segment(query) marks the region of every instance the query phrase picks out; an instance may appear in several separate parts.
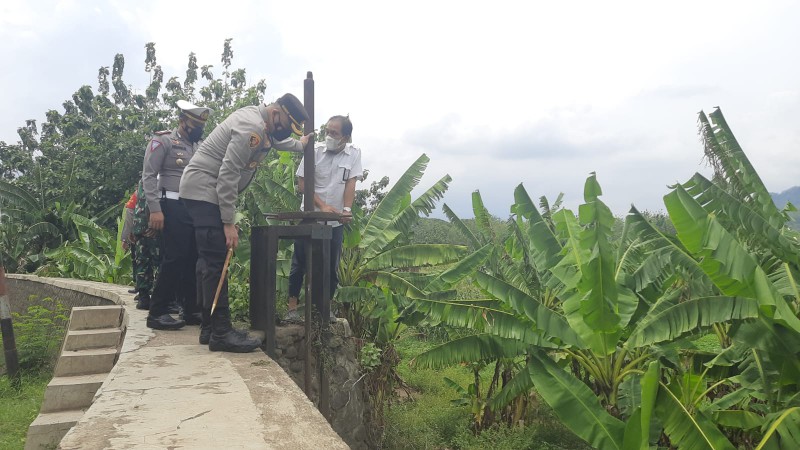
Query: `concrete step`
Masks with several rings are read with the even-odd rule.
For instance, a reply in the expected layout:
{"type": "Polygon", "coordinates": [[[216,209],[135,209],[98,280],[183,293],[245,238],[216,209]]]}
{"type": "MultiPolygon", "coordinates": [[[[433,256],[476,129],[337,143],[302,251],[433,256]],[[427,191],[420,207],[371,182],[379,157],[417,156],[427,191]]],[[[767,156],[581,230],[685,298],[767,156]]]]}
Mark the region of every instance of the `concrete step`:
{"type": "Polygon", "coordinates": [[[117,357],[118,351],[116,348],[105,348],[101,349],[93,349],[73,351],[64,351],[58,360],[54,374],[54,377],[63,377],[104,373],[108,373],[112,369],[117,357]]]}
{"type": "Polygon", "coordinates": [[[55,448],[64,436],[77,422],[84,415],[84,410],[72,410],[66,411],[47,413],[43,413],[38,416],[29,427],[25,445],[25,450],[38,450],[51,449],[55,448]]]}
{"type": "Polygon", "coordinates": [[[122,336],[122,332],[120,328],[104,328],[98,329],[68,331],[65,340],[63,351],[71,351],[101,348],[108,348],[117,346],[122,336]]]}
{"type": "Polygon", "coordinates": [[[45,413],[68,410],[83,409],[87,408],[91,405],[97,391],[108,376],[106,372],[101,374],[83,375],[64,377],[57,377],[53,378],[46,388],[40,413],[45,413]]]}
{"type": "Polygon", "coordinates": [[[118,305],[111,306],[73,307],[71,314],[69,328],[71,330],[102,329],[119,327],[122,323],[124,311],[123,307],[118,305]]]}

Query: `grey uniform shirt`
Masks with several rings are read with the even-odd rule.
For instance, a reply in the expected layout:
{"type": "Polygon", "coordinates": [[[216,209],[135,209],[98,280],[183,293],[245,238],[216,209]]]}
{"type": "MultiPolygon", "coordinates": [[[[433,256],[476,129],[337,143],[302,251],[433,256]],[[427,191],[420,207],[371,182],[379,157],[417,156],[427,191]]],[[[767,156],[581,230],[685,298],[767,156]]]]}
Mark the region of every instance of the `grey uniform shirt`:
{"type": "MultiPolygon", "coordinates": [[[[338,153],[327,151],[325,143],[315,146],[315,192],[325,204],[329,205],[341,211],[344,205],[344,195],[346,182],[353,178],[363,179],[363,171],[361,161],[361,150],[347,143],[343,150],[338,153]]],[[[295,174],[299,177],[304,177],[304,161],[301,162],[295,174]]],[[[340,226],[340,222],[330,222],[334,226],[340,226]]],[[[315,210],[320,210],[315,204],[315,210]]]]}
{"type": "Polygon", "coordinates": [[[177,128],[171,131],[165,131],[156,133],[148,144],[144,158],[142,176],[143,187],[148,207],[151,212],[161,212],[160,200],[162,196],[162,189],[167,191],[178,192],[181,178],[185,168],[189,163],[200,143],[193,144],[179,134],[177,128]]]}
{"type": "Polygon", "coordinates": [[[180,198],[209,202],[219,206],[222,222],[231,225],[235,220],[235,207],[238,196],[249,184],[256,172],[258,166],[264,159],[271,148],[299,152],[303,151],[301,143],[293,138],[278,142],[271,142],[266,130],[266,105],[243,107],[234,112],[215,128],[198,149],[185,171],[180,182],[180,198]]]}

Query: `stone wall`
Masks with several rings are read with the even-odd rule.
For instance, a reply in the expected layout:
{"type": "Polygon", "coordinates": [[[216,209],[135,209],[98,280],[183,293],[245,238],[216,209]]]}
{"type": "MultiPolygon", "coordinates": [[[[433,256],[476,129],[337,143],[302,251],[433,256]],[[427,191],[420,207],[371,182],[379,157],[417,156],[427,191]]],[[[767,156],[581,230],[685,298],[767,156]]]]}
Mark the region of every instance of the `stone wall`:
{"type": "MultiPolygon", "coordinates": [[[[330,389],[331,426],[350,447],[357,450],[375,448],[367,432],[369,413],[369,403],[359,365],[356,346],[348,323],[343,319],[338,319],[336,323],[330,326],[330,335],[322,359],[327,366],[330,389]]],[[[304,382],[305,338],[304,325],[284,325],[276,327],[276,361],[302,389],[304,382]]],[[[312,401],[318,402],[319,383],[317,375],[316,357],[312,353],[312,401]]]]}
{"type": "Polygon", "coordinates": [[[67,308],[66,316],[69,316],[69,311],[76,306],[98,306],[115,304],[111,300],[76,290],[61,287],[45,282],[49,279],[35,277],[28,275],[21,275],[8,274],[6,283],[11,312],[22,314],[26,313],[29,306],[40,304],[51,309],[52,305],[43,304],[42,299],[50,298],[57,301],[67,308]]]}

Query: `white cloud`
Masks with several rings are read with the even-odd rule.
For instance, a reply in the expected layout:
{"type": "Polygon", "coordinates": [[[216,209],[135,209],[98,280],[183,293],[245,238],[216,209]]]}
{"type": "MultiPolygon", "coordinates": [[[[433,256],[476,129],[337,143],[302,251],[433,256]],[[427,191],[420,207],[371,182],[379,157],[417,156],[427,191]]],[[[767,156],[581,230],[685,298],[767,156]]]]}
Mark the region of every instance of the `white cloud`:
{"type": "Polygon", "coordinates": [[[355,124],[354,140],[364,151],[364,165],[372,170],[371,181],[385,174],[393,181],[424,151],[432,160],[421,186],[426,187],[448,172],[455,178],[446,201],[469,208],[469,193],[479,188],[495,214],[506,215],[516,185],[523,181],[532,195],[554,197],[562,190],[573,207],[581,200],[583,181],[595,170],[615,213],[624,213],[632,201],[643,209],[658,209],[667,184],[684,181],[701,169],[701,149],[696,137],[696,112],[719,105],[769,189],[779,191],[798,184],[800,65],[794,57],[800,34],[795,22],[800,8],[793,2],[680,1],[661,4],[629,0],[620,2],[526,2],[499,0],[489,3],[411,0],[394,4],[370,1],[328,1],[292,2],[233,0],[224,3],[146,0],[134,3],[117,0],[95,3],[89,13],[74,1],[38,2],[7,1],[0,5],[0,35],[9,47],[10,36],[24,44],[15,49],[0,47],[0,59],[18,62],[17,66],[0,74],[2,85],[16,87],[1,93],[2,103],[19,105],[0,111],[0,140],[14,141],[16,127],[62,102],[82,84],[94,83],[97,67],[111,64],[115,53],[126,55],[126,81],[143,90],[147,75],[143,73],[144,44],[155,41],[158,60],[167,75],[183,77],[189,52],[196,52],[199,65],[214,64],[214,74],[220,75],[223,40],[233,37],[234,67],[247,69],[249,82],[266,79],[268,101],[288,91],[301,95],[306,71],[313,71],[316,82],[316,125],[335,114],[350,114],[355,124]],[[58,66],[38,66],[55,55],[58,66]]]}

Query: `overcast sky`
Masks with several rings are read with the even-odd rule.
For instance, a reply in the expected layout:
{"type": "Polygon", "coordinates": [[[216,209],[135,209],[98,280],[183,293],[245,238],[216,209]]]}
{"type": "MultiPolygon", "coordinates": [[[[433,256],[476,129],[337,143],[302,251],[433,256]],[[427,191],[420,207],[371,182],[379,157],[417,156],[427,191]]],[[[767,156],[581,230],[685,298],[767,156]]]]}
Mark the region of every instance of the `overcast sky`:
{"type": "Polygon", "coordinates": [[[800,183],[800,6],[796,2],[650,1],[473,2],[469,1],[282,1],[105,1],[3,0],[0,6],[0,141],[18,142],[16,130],[31,118],[41,124],[48,109],[63,111],[61,104],[84,83],[96,89],[98,67],[112,65],[116,53],[126,56],[125,81],[142,93],[148,80],[144,71],[145,43],[155,41],[158,61],[167,78],[184,75],[189,52],[196,52],[199,65],[213,64],[219,76],[224,39],[233,38],[233,68],[246,68],[249,83],[267,79],[267,101],[290,91],[301,98],[306,71],[314,72],[317,125],[333,114],[349,114],[354,123],[354,143],[363,150],[363,166],[371,171],[370,181],[387,174],[393,182],[423,152],[432,159],[420,186],[426,189],[446,173],[454,177],[444,201],[462,217],[471,217],[471,192],[479,189],[492,214],[507,218],[515,187],[522,182],[533,199],[545,194],[551,201],[563,191],[567,207],[574,208],[582,201],[583,182],[594,170],[604,190],[603,200],[620,216],[634,203],[639,209],[661,210],[668,185],[688,180],[697,170],[708,175],[696,131],[697,112],[720,106],[739,141],[770,191],[779,192],[800,183]]]}

